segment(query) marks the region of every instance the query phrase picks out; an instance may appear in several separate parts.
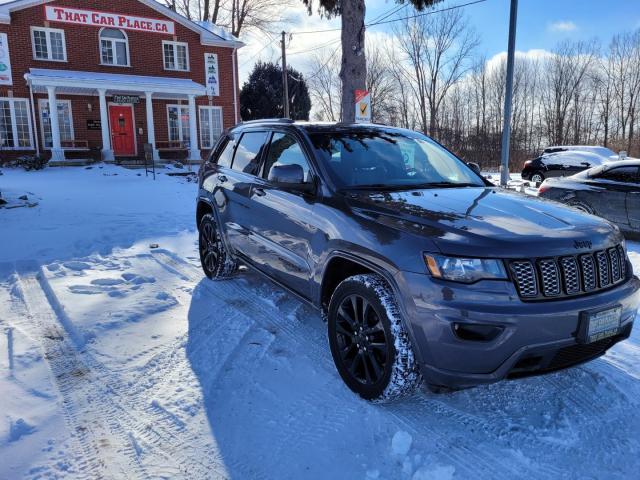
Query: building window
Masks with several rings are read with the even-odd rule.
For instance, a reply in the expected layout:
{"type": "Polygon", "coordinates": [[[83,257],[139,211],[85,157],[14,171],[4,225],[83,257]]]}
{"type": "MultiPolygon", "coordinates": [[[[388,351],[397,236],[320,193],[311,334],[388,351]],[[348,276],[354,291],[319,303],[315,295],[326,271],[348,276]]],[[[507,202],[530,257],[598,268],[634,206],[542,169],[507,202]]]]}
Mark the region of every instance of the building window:
{"type": "Polygon", "coordinates": [[[189,71],[188,44],[184,43],[176,42],[163,41],[164,68],[167,70],[189,71]]]}
{"type": "MultiPolygon", "coordinates": [[[[61,144],[64,149],[66,141],[68,143],[74,141],[73,121],[72,117],[71,104],[71,100],[57,100],[58,118],[61,144]]],[[[50,149],[53,144],[52,139],[50,119],[49,101],[46,99],[39,99],[39,105],[40,117],[43,133],[43,143],[44,147],[50,149]]]]}
{"type": "Polygon", "coordinates": [[[65,37],[64,31],[59,29],[35,27],[32,30],[33,51],[35,59],[40,60],[57,61],[66,62],[67,60],[65,37]]]}
{"type": "Polygon", "coordinates": [[[119,29],[103,28],[100,33],[100,40],[101,62],[103,65],[126,66],[130,66],[129,56],[128,39],[125,33],[119,29]]]}
{"type": "Polygon", "coordinates": [[[189,110],[188,106],[176,105],[168,105],[168,119],[169,141],[174,142],[181,142],[189,148],[190,133],[189,116],[189,110]]]}
{"type": "Polygon", "coordinates": [[[33,149],[32,133],[32,129],[28,103],[27,99],[20,99],[0,98],[0,149],[33,149]]]}
{"type": "Polygon", "coordinates": [[[222,133],[223,128],[222,107],[206,106],[199,107],[200,127],[200,137],[201,149],[213,148],[222,133]]]}

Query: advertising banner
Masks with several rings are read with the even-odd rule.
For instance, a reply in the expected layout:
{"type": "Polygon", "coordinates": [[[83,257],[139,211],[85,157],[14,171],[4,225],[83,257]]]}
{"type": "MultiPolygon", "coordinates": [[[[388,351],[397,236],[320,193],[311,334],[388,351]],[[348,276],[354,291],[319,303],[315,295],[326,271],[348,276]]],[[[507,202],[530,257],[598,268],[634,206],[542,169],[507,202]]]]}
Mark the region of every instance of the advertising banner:
{"type": "Polygon", "coordinates": [[[0,33],[0,85],[12,85],[12,75],[7,33],[0,33]]]}
{"type": "Polygon", "coordinates": [[[207,96],[219,96],[219,76],[218,61],[217,54],[211,53],[205,53],[205,70],[206,80],[207,96]]]}

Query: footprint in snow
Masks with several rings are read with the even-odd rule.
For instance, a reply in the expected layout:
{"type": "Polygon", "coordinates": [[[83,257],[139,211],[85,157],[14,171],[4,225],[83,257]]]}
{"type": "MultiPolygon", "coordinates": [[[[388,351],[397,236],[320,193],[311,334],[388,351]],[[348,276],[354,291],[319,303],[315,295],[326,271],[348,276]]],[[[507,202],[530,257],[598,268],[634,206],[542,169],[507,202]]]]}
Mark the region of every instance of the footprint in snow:
{"type": "Polygon", "coordinates": [[[120,279],[110,278],[105,278],[103,279],[96,279],[91,281],[92,286],[93,285],[102,286],[113,286],[120,285],[124,283],[124,280],[120,279]]]}
{"type": "Polygon", "coordinates": [[[131,273],[122,273],[122,278],[128,282],[134,284],[139,285],[147,283],[156,283],[156,278],[149,276],[143,276],[131,273]]]}
{"type": "Polygon", "coordinates": [[[63,263],[63,265],[66,269],[79,272],[86,270],[91,269],[91,265],[85,262],[75,261],[71,261],[63,263]]]}

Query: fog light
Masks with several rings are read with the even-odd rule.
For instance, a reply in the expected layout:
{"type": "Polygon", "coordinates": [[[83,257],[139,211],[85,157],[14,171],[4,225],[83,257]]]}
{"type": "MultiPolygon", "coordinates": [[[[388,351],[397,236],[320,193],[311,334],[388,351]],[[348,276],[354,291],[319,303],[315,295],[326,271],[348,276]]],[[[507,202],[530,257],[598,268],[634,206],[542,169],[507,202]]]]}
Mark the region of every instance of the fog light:
{"type": "Polygon", "coordinates": [[[504,331],[504,327],[491,325],[453,323],[453,328],[454,334],[459,338],[463,340],[470,341],[488,342],[495,339],[504,331]]]}

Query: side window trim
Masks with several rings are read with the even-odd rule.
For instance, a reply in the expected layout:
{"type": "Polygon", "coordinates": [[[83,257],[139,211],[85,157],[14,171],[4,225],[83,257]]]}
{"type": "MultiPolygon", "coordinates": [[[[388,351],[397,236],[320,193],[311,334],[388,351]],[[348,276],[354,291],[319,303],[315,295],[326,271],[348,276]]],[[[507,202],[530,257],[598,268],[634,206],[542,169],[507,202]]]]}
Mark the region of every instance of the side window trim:
{"type": "Polygon", "coordinates": [[[231,137],[227,135],[222,135],[218,140],[214,146],[214,147],[210,149],[210,152],[207,159],[207,163],[218,165],[218,161],[219,157],[222,153],[230,141],[232,141],[231,137]]]}
{"type": "Polygon", "coordinates": [[[271,147],[272,140],[274,135],[279,132],[272,130],[268,132],[268,137],[266,141],[266,147],[264,150],[259,170],[259,178],[267,182],[266,175],[266,162],[268,158],[271,147]]]}
{"type": "Polygon", "coordinates": [[[272,139],[277,134],[282,134],[290,137],[297,143],[306,162],[311,176],[312,183],[316,177],[318,177],[315,167],[307,151],[304,141],[292,132],[290,131],[278,129],[273,129],[270,133],[268,141],[268,147],[263,154],[260,178],[264,181],[268,183],[266,164],[271,146],[272,139]]]}
{"type": "Polygon", "coordinates": [[[229,168],[244,175],[250,175],[257,178],[260,178],[259,172],[263,167],[263,161],[265,157],[265,148],[267,145],[267,138],[271,139],[272,132],[271,130],[262,128],[263,129],[251,130],[247,130],[239,132],[238,140],[235,143],[232,161],[229,168]],[[234,165],[235,163],[237,150],[245,135],[249,134],[252,133],[265,133],[265,139],[257,154],[256,160],[257,168],[255,173],[249,173],[234,169],[234,165]]]}

